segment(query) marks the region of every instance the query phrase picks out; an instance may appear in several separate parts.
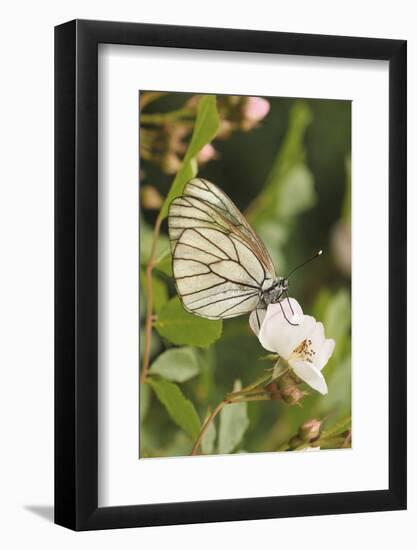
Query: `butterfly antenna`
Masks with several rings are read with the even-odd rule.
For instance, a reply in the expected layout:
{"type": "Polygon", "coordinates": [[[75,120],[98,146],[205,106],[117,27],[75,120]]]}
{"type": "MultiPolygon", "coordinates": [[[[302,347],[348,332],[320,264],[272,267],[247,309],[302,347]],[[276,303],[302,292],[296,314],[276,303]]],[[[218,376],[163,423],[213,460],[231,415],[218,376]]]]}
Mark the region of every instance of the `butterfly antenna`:
{"type": "Polygon", "coordinates": [[[287,275],[286,279],[287,279],[296,271],[307,264],[312,261],[318,257],[322,255],[323,251],[321,250],[319,250],[316,254],[295,268],[287,275]]]}

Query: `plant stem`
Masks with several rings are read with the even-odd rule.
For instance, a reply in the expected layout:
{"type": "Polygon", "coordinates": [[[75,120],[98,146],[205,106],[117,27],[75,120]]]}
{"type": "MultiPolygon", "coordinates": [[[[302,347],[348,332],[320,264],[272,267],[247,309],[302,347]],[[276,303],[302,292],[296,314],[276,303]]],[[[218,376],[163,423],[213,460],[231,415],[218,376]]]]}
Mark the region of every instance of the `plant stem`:
{"type": "Polygon", "coordinates": [[[155,258],[156,246],[162,221],[162,217],[158,216],[155,224],[150,255],[146,270],[146,282],[147,304],[145,332],[145,339],[143,361],[140,380],[141,384],[145,383],[149,367],[152,331],[153,309],[153,285],[152,276],[155,263],[155,258]]]}
{"type": "Polygon", "coordinates": [[[204,423],[199,435],[195,443],[191,452],[191,456],[196,455],[204,436],[208,429],[210,424],[222,409],[226,405],[257,401],[264,401],[272,399],[272,394],[269,392],[261,389],[255,392],[251,385],[249,390],[245,392],[243,390],[234,392],[227,394],[223,400],[216,407],[204,423]]]}
{"type": "Polygon", "coordinates": [[[191,452],[191,456],[195,456],[201,444],[203,438],[210,424],[214,419],[217,415],[228,402],[227,400],[222,400],[213,411],[209,416],[205,422],[195,443],[191,452]]]}
{"type": "Polygon", "coordinates": [[[182,118],[188,118],[196,116],[194,112],[186,108],[182,108],[177,110],[166,113],[159,113],[141,114],[141,123],[145,124],[162,125],[168,122],[175,121],[182,118]]]}
{"type": "Polygon", "coordinates": [[[268,372],[257,379],[251,384],[247,386],[241,390],[236,392],[233,392],[233,395],[237,395],[239,394],[246,393],[257,388],[262,384],[268,381],[272,381],[273,380],[269,380],[272,376],[273,375],[269,372],[268,372]]]}
{"type": "Polygon", "coordinates": [[[271,400],[271,396],[270,392],[261,392],[263,393],[258,393],[255,395],[249,395],[248,397],[244,398],[236,398],[229,402],[225,402],[230,404],[241,403],[258,401],[262,401],[271,400]]]}

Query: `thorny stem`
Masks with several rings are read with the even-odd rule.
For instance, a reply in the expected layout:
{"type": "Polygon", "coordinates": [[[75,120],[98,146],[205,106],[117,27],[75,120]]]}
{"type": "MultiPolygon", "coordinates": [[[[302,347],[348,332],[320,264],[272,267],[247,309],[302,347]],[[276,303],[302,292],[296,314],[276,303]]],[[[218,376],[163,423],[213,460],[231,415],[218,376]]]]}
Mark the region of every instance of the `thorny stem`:
{"type": "Polygon", "coordinates": [[[155,258],[156,246],[162,221],[162,217],[158,216],[155,224],[150,255],[146,270],[146,283],[147,305],[145,331],[145,338],[143,363],[140,380],[141,384],[145,383],[149,367],[150,359],[153,313],[153,287],[152,276],[155,263],[155,258]]]}

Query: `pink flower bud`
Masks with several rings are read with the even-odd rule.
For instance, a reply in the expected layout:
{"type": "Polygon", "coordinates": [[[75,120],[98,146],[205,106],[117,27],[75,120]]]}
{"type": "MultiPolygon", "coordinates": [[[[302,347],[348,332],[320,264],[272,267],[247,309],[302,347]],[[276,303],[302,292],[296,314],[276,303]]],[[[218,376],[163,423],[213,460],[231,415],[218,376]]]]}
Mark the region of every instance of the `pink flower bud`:
{"type": "Polygon", "coordinates": [[[244,107],[244,115],[246,119],[252,122],[258,122],[264,118],[268,113],[270,109],[270,104],[266,99],[259,97],[255,97],[251,96],[253,97],[248,97],[246,103],[244,107]]]}
{"type": "Polygon", "coordinates": [[[203,147],[200,151],[197,156],[197,159],[199,163],[205,163],[212,159],[216,158],[217,154],[216,150],[214,148],[211,144],[207,144],[203,146],[203,147]]]}
{"type": "Polygon", "coordinates": [[[304,441],[310,441],[316,439],[320,435],[321,427],[321,422],[316,419],[312,419],[303,423],[300,427],[298,436],[304,441]]]}
{"type": "Polygon", "coordinates": [[[224,119],[220,119],[219,129],[217,133],[216,138],[217,139],[227,139],[232,133],[235,128],[236,125],[228,120],[224,119]]]}
{"type": "Polygon", "coordinates": [[[280,377],[278,381],[278,389],[283,399],[287,404],[292,405],[298,404],[301,400],[307,393],[303,391],[298,387],[298,382],[294,378],[291,372],[287,372],[280,377]]]}

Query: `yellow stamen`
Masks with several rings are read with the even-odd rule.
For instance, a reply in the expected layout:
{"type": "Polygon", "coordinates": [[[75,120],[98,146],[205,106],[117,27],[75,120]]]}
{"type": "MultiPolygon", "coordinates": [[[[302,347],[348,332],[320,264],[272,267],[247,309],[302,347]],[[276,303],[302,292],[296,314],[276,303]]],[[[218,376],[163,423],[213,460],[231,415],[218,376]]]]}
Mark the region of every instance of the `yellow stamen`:
{"type": "Polygon", "coordinates": [[[312,348],[312,341],[309,339],[305,339],[294,349],[291,355],[290,359],[294,360],[298,360],[305,361],[312,364],[313,362],[313,358],[316,352],[312,348]]]}

